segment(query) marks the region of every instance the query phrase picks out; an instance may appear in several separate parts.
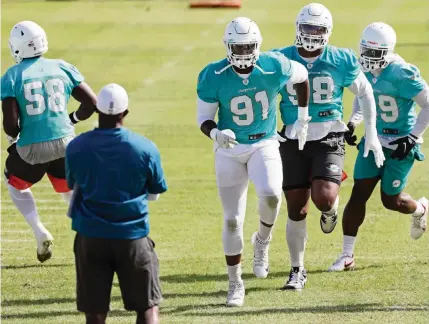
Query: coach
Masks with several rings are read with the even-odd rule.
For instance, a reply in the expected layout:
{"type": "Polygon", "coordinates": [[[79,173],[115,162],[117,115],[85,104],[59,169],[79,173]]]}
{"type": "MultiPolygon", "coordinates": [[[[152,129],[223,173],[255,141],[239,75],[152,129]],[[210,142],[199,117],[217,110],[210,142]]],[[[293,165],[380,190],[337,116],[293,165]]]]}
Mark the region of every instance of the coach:
{"type": "Polygon", "coordinates": [[[124,118],[128,115],[128,97],[126,91],[118,84],[109,84],[100,91],[97,98],[97,108],[99,116],[99,127],[80,135],[69,144],[66,150],[66,170],[68,186],[76,189],[70,206],[69,215],[72,219],[72,229],[77,232],[74,243],[77,281],[77,309],[86,314],[86,324],[104,324],[109,310],[110,296],[114,273],[117,273],[125,309],[137,312],[137,323],[158,323],[158,306],[162,297],[160,288],[158,259],[154,249],[155,244],[149,237],[148,200],[156,200],[160,194],[167,190],[158,149],[151,141],[122,127],[124,118]]]}

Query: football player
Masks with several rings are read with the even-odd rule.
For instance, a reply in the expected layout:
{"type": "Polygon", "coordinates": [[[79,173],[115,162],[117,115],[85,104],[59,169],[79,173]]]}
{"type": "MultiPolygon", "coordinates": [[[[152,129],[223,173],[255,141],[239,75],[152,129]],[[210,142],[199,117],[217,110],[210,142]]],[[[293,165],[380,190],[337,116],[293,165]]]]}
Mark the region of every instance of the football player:
{"type": "Polygon", "coordinates": [[[65,163],[64,159],[66,146],[74,137],[74,124],[91,116],[95,109],[96,96],[89,86],[84,82],[84,78],[76,68],[63,60],[49,59],[42,57],[48,50],[48,41],[44,30],[34,22],[28,21],[21,21],[13,27],[10,34],[9,45],[13,58],[17,64],[9,68],[1,78],[1,95],[4,130],[11,145],[8,149],[8,156],[6,160],[5,175],[7,183],[7,187],[13,202],[26,219],[33,231],[37,242],[37,258],[41,263],[52,257],[51,246],[53,242],[53,237],[41,222],[30,187],[41,180],[46,172],[55,190],[61,194],[65,201],[69,202],[71,195],[71,190],[67,186],[65,175],[65,163]],[[71,95],[81,103],[79,109],[69,115],[67,111],[67,105],[71,95]]]}
{"type": "MultiPolygon", "coordinates": [[[[354,184],[351,196],[345,208],[342,222],[343,230],[343,250],[340,256],[328,270],[333,271],[349,270],[354,268],[354,247],[358,230],[365,217],[366,204],[378,182],[381,181],[381,199],[385,208],[405,214],[412,214],[411,237],[416,240],[422,236],[427,226],[428,200],[423,197],[416,201],[409,195],[403,192],[409,175],[415,160],[421,161],[425,158],[420,149],[420,145],[423,141],[422,136],[429,123],[429,87],[421,76],[419,71],[415,66],[405,62],[400,56],[394,53],[394,49],[396,42],[396,34],[392,27],[379,21],[368,25],[363,32],[360,43],[360,62],[367,78],[372,84],[377,106],[377,128],[378,136],[382,144],[386,160],[382,168],[377,168],[373,155],[363,159],[363,148],[368,138],[363,138],[358,146],[359,150],[354,171],[354,184]],[[422,108],[417,118],[415,109],[416,103],[422,108]]],[[[359,124],[362,105],[356,98],[353,105],[352,124],[351,131],[359,124]]]]}
{"type": "Polygon", "coordinates": [[[288,84],[281,91],[282,99],[280,105],[281,115],[284,126],[281,134],[288,139],[280,145],[283,168],[283,188],[287,201],[288,215],[286,235],[291,261],[291,270],[284,289],[303,289],[308,276],[304,267],[304,252],[307,239],[306,218],[308,211],[310,198],[321,212],[320,225],[323,233],[331,233],[336,226],[339,201],[339,190],[342,179],[345,149],[344,144],[344,133],[349,130],[343,120],[343,92],[345,87],[356,95],[363,108],[367,140],[363,148],[363,155],[367,157],[370,151],[374,152],[377,167],[381,167],[384,159],[382,149],[375,129],[376,109],[371,86],[361,71],[358,59],[352,51],[328,45],[333,26],[332,16],[327,8],[320,4],[312,3],[301,9],[296,20],[296,38],[294,46],[277,49],[287,57],[303,64],[308,69],[310,88],[309,116],[311,120],[308,126],[308,135],[304,150],[299,151],[299,144],[293,131],[293,126],[298,117],[296,90],[288,84]]]}
{"type": "Polygon", "coordinates": [[[302,148],[306,139],[308,116],[308,89],[307,71],[301,64],[291,61],[280,53],[271,52],[260,53],[262,38],[258,27],[250,18],[238,17],[227,25],[223,39],[228,57],[208,65],[199,73],[197,89],[198,122],[203,133],[214,141],[216,179],[224,213],[224,223],[222,239],[229,277],[229,287],[226,306],[243,306],[245,290],[241,276],[241,256],[243,249],[243,225],[246,207],[249,178],[255,185],[258,198],[260,222],[258,231],[254,233],[251,240],[254,247],[254,258],[253,271],[258,278],[265,278],[269,272],[268,251],[273,226],[280,208],[282,188],[282,168],[276,129],[276,98],[279,92],[287,83],[296,90],[299,116],[292,128],[302,148]],[[213,121],[218,111],[218,122],[213,121]]]}

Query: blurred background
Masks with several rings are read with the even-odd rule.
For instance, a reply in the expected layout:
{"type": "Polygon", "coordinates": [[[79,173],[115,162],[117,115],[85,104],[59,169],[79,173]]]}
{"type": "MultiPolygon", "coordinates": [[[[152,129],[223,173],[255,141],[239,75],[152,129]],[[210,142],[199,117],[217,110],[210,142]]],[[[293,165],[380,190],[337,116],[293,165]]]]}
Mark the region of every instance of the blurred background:
{"type": "MultiPolygon", "coordinates": [[[[151,1],[100,0],[58,1],[2,0],[1,63],[2,75],[14,62],[8,49],[8,36],[13,24],[23,20],[33,20],[45,28],[49,43],[47,57],[63,59],[75,65],[96,93],[103,85],[113,82],[123,85],[130,96],[130,113],[125,125],[154,141],[160,149],[170,189],[159,201],[151,205],[151,235],[155,242],[160,261],[165,300],[161,310],[163,323],[326,323],[429,323],[429,289],[428,234],[418,241],[409,239],[409,218],[383,209],[376,191],[368,206],[368,214],[356,247],[358,270],[352,273],[331,274],[325,272],[341,250],[342,238],[341,225],[330,235],[324,235],[319,229],[319,215],[313,207],[308,217],[309,237],[306,256],[306,266],[309,273],[308,287],[300,294],[280,291],[289,270],[289,258],[285,240],[286,207],[283,203],[271,248],[271,274],[267,280],[255,280],[252,274],[252,250],[249,239],[258,223],[256,197],[252,188],[249,195],[245,233],[244,275],[247,291],[245,307],[231,310],[223,307],[227,286],[221,238],[222,214],[214,177],[212,142],[200,132],[196,123],[196,82],[198,74],[208,63],[226,57],[222,39],[225,25],[236,16],[249,16],[259,25],[263,37],[262,50],[292,45],[295,37],[295,19],[300,9],[310,2],[301,0],[244,0],[240,9],[189,9],[189,0],[151,1]]],[[[82,316],[75,312],[75,293],[74,262],[72,248],[74,235],[63,203],[45,180],[33,187],[42,220],[55,238],[54,258],[44,265],[38,265],[35,255],[36,244],[24,219],[15,209],[3,187],[1,199],[2,319],[5,323],[82,323],[82,316]]],[[[361,32],[371,22],[382,21],[393,26],[398,38],[397,51],[405,60],[418,66],[425,78],[429,80],[429,2],[425,0],[372,0],[350,1],[322,0],[333,15],[334,26],[330,44],[357,50],[361,32]]],[[[416,197],[429,194],[428,161],[416,164],[406,191],[416,197]]],[[[340,214],[347,201],[352,185],[353,164],[357,151],[348,146],[345,170],[351,177],[342,185],[340,214]]],[[[122,310],[119,288],[115,286],[112,294],[113,302],[110,323],[132,323],[132,316],[122,310]]],[[[344,100],[345,119],[351,114],[352,95],[346,90],[344,100]]],[[[76,131],[80,133],[93,128],[94,119],[78,124],[76,131]]],[[[7,143],[2,133],[2,164],[6,157],[7,143]]],[[[77,109],[76,101],[70,100],[69,111],[77,109]]],[[[424,153],[429,154],[428,143],[423,146],[424,153]]]]}

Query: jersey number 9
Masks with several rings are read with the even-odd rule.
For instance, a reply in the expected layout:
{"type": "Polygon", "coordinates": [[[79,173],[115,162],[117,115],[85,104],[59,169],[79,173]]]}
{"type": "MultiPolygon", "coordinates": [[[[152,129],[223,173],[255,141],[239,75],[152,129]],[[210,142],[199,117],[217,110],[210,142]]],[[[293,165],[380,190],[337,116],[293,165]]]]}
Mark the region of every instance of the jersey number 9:
{"type": "MultiPolygon", "coordinates": [[[[246,95],[235,97],[230,102],[231,111],[234,115],[233,120],[237,125],[242,126],[248,126],[253,123],[254,119],[254,113],[252,101],[250,97],[246,95]],[[239,104],[244,104],[244,108],[239,108],[239,104]]],[[[255,94],[255,101],[261,103],[262,111],[262,121],[268,118],[269,103],[266,91],[260,91],[255,94]]]]}
{"type": "Polygon", "coordinates": [[[65,110],[66,106],[64,83],[61,79],[49,79],[44,82],[40,81],[35,81],[29,82],[24,84],[24,93],[25,99],[30,103],[26,105],[26,110],[29,115],[39,115],[43,113],[46,109],[46,104],[51,111],[56,112],[61,112],[65,110]],[[47,97],[47,100],[44,99],[47,97]]]}

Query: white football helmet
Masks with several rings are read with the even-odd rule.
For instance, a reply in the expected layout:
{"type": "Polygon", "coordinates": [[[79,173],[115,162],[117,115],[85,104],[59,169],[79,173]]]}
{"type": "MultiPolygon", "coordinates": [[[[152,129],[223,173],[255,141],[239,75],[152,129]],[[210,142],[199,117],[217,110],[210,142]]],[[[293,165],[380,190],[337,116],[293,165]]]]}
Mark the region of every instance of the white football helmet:
{"type": "Polygon", "coordinates": [[[296,35],[295,46],[304,48],[307,51],[315,51],[326,46],[333,29],[333,24],[332,15],[326,7],[318,3],[312,3],[302,8],[297,17],[296,22],[296,35]]]}
{"type": "Polygon", "coordinates": [[[255,22],[248,18],[244,17],[238,17],[231,21],[226,28],[223,40],[227,53],[228,62],[240,69],[244,69],[255,65],[259,57],[261,42],[262,44],[262,37],[259,29],[255,22]]]}
{"type": "Polygon", "coordinates": [[[368,72],[374,70],[384,68],[395,58],[394,52],[394,48],[396,44],[396,34],[392,27],[382,22],[375,22],[366,27],[363,32],[360,43],[360,62],[364,71],[368,72]]]}
{"type": "Polygon", "coordinates": [[[9,44],[10,50],[13,57],[16,63],[20,63],[24,58],[30,58],[42,55],[48,51],[48,43],[46,34],[42,27],[35,23],[31,21],[23,21],[16,24],[12,29],[10,33],[9,44]]]}

